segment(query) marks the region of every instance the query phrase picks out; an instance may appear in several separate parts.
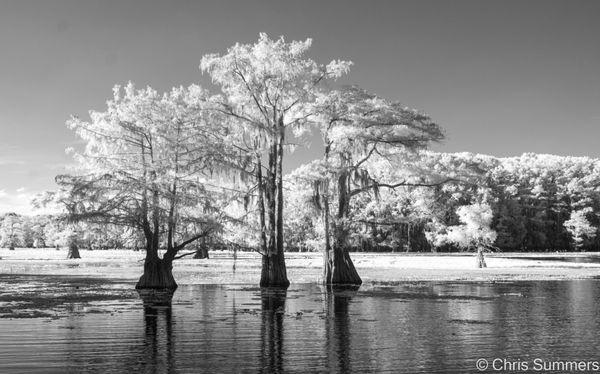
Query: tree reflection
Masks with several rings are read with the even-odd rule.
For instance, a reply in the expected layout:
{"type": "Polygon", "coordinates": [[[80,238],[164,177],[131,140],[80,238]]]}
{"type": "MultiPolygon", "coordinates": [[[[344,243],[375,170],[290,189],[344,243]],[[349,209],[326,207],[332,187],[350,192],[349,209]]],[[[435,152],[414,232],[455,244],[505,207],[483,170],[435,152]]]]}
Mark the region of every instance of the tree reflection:
{"type": "Polygon", "coordinates": [[[172,309],[171,304],[173,295],[173,291],[142,290],[137,290],[143,302],[145,327],[145,334],[143,354],[140,363],[142,371],[146,373],[170,373],[175,371],[174,366],[173,352],[174,350],[172,338],[172,309]]]}
{"type": "Polygon", "coordinates": [[[356,294],[358,287],[353,288],[328,288],[325,294],[326,308],[325,331],[326,329],[326,346],[328,361],[328,372],[334,372],[347,373],[352,371],[350,358],[351,342],[351,331],[349,313],[349,304],[353,296],[356,294]]]}
{"type": "Polygon", "coordinates": [[[287,289],[275,288],[261,288],[261,360],[260,364],[262,373],[283,373],[283,322],[285,311],[285,302],[287,293],[287,289]]]}

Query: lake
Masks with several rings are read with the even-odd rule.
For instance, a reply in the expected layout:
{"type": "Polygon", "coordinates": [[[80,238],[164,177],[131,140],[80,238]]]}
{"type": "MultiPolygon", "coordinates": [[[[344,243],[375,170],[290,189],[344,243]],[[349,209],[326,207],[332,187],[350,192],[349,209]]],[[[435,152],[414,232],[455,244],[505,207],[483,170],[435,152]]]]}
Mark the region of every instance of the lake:
{"type": "Polygon", "coordinates": [[[25,373],[145,372],[150,373],[223,372],[385,372],[396,373],[473,372],[477,359],[505,359],[515,363],[531,363],[537,358],[544,360],[598,360],[600,320],[600,280],[498,282],[494,283],[438,282],[367,283],[357,291],[326,292],[316,284],[293,284],[286,292],[239,285],[181,285],[170,303],[144,303],[129,282],[74,277],[2,275],[0,282],[0,372],[25,373]]]}

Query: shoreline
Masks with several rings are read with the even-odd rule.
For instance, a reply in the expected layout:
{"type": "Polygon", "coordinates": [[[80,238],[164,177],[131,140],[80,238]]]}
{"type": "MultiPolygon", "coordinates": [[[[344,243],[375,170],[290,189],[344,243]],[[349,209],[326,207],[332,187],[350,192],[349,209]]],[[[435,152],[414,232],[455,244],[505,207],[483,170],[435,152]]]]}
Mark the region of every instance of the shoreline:
{"type": "MultiPolygon", "coordinates": [[[[563,253],[559,252],[527,253],[512,252],[486,254],[487,269],[476,269],[474,253],[380,253],[352,252],[351,256],[364,283],[432,281],[448,282],[469,281],[477,282],[600,279],[600,253],[563,253]]],[[[83,259],[65,259],[67,250],[41,249],[18,249],[14,251],[0,248],[0,274],[82,276],[136,281],[142,273],[144,252],[124,250],[79,250],[83,259]]],[[[210,251],[210,259],[196,260],[189,258],[177,260],[174,264],[174,276],[179,284],[257,284],[260,276],[260,255],[250,252],[240,252],[233,272],[233,253],[225,251],[210,251]]],[[[285,257],[290,283],[321,283],[322,254],[315,252],[288,252],[285,257]]]]}

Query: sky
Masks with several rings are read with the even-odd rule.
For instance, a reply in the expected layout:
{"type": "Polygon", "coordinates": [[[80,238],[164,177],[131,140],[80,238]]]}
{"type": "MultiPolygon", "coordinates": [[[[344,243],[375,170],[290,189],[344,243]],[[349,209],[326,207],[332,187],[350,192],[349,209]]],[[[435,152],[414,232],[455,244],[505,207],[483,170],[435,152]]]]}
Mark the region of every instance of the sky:
{"type": "MultiPolygon", "coordinates": [[[[426,112],[445,129],[448,138],[434,150],[450,152],[466,151],[507,157],[529,152],[600,157],[600,1],[504,0],[325,1],[247,0],[232,1],[96,0],[1,0],[0,5],[0,212],[12,211],[28,214],[30,197],[42,191],[55,188],[54,179],[71,161],[64,148],[81,145],[64,124],[71,114],[87,117],[88,110],[103,110],[114,85],[133,81],[138,86],[149,85],[160,91],[191,83],[210,84],[198,67],[202,54],[224,52],[232,44],[256,42],[259,32],[292,40],[314,39],[310,57],[323,64],[337,58],[355,62],[347,81],[387,98],[426,112]]],[[[309,149],[288,156],[288,168],[313,157],[309,149]]]]}

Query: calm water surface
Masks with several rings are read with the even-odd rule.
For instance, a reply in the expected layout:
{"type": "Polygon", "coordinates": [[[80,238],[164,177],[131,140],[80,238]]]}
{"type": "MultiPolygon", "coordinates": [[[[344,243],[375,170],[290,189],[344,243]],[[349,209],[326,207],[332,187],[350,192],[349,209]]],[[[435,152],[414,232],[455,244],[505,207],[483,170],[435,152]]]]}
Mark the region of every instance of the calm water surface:
{"type": "MultiPolygon", "coordinates": [[[[590,360],[598,360],[600,316],[600,282],[595,280],[498,283],[436,283],[366,284],[358,291],[327,293],[318,285],[292,285],[288,291],[266,290],[252,287],[207,285],[179,286],[171,305],[144,305],[136,293],[129,293],[130,284],[54,280],[39,280],[18,295],[32,295],[36,288],[65,302],[43,302],[44,316],[35,318],[0,318],[0,373],[19,373],[144,372],[148,373],[227,372],[399,372],[414,373],[473,372],[476,359],[483,358],[590,360]],[[109,295],[113,289],[117,297],[91,298],[91,294],[109,295]]],[[[14,278],[0,280],[4,307],[9,303],[6,288],[15,284],[14,278]]],[[[20,281],[32,283],[30,276],[20,281]]]]}

